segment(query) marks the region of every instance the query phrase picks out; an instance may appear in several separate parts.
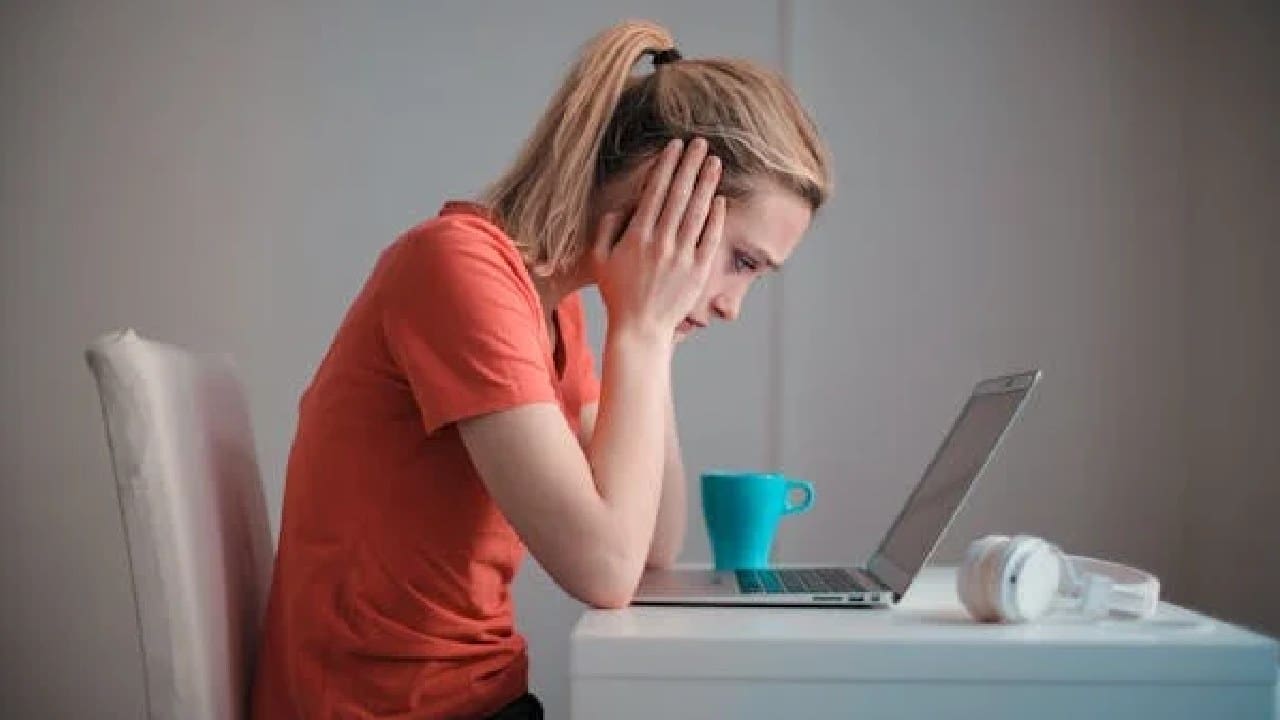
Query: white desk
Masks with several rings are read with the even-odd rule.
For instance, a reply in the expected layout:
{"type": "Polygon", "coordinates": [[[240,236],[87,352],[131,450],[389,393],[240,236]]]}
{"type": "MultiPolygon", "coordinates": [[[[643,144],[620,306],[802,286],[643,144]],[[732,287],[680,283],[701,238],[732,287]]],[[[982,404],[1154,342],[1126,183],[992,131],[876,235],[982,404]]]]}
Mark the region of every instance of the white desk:
{"type": "Polygon", "coordinates": [[[573,720],[656,718],[692,720],[730,718],[1029,718],[1045,720],[1084,718],[1272,718],[1275,712],[1277,647],[1274,640],[1166,603],[1150,621],[1103,620],[1092,624],[1062,615],[1029,625],[981,625],[969,621],[954,594],[954,568],[928,568],[897,608],[880,610],[633,607],[622,611],[587,611],[572,635],[571,702],[573,720]]]}

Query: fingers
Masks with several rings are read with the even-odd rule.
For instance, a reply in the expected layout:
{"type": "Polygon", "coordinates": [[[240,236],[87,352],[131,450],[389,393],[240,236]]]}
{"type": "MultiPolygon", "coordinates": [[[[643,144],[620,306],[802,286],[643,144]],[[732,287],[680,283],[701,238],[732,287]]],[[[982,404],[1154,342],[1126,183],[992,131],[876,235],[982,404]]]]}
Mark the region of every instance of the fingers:
{"type": "Polygon", "coordinates": [[[700,240],[695,252],[695,260],[699,266],[708,269],[716,255],[722,240],[727,206],[727,199],[723,196],[715,196],[702,229],[700,240]]]}
{"type": "Polygon", "coordinates": [[[608,212],[601,217],[596,230],[597,234],[593,248],[593,253],[597,262],[603,263],[608,259],[615,241],[618,237],[621,227],[621,214],[617,212],[608,212]]]}
{"type": "Polygon", "coordinates": [[[627,229],[639,232],[642,237],[653,237],[652,231],[662,210],[664,202],[673,174],[682,154],[683,144],[679,139],[674,139],[667,144],[658,159],[651,168],[634,215],[627,229]]]}
{"type": "Polygon", "coordinates": [[[667,190],[658,222],[654,229],[656,238],[673,244],[675,238],[675,234],[681,223],[707,153],[707,141],[702,138],[695,138],[684,153],[667,190]]]}
{"type": "Polygon", "coordinates": [[[721,174],[721,164],[719,158],[709,155],[703,161],[692,196],[681,220],[676,241],[676,246],[691,253],[699,242],[717,189],[721,174]]]}

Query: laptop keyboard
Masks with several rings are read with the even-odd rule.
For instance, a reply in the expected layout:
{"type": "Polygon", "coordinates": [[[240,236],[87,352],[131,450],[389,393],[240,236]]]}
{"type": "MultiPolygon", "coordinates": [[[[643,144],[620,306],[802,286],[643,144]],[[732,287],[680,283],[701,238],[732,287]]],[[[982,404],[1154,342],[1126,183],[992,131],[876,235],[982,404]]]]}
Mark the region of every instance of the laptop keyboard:
{"type": "Polygon", "coordinates": [[[820,569],[739,570],[734,572],[742,592],[750,594],[759,593],[809,593],[832,592],[860,592],[866,590],[853,575],[842,569],[824,568],[820,569]]]}

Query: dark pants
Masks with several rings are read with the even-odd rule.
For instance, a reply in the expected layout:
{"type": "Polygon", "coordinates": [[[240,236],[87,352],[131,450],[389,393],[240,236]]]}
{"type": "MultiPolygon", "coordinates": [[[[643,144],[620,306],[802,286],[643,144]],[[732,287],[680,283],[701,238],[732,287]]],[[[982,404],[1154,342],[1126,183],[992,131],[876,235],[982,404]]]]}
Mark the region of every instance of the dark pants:
{"type": "Polygon", "coordinates": [[[539,700],[531,693],[526,693],[525,695],[517,699],[492,716],[487,720],[544,720],[543,708],[539,700]]]}

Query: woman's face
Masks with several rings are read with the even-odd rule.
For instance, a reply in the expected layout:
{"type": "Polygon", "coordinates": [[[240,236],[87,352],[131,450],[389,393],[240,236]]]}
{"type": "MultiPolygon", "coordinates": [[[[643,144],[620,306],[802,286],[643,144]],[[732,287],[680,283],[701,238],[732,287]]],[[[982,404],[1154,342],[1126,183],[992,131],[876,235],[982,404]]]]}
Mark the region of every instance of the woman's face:
{"type": "Polygon", "coordinates": [[[732,321],[738,317],[743,300],[755,281],[767,273],[780,269],[800,242],[809,225],[812,213],[806,201],[770,182],[758,184],[750,195],[740,200],[731,200],[728,205],[722,242],[702,294],[691,313],[677,329],[677,337],[681,339],[706,326],[714,319],[732,321]]]}
{"type": "MultiPolygon", "coordinates": [[[[676,330],[677,339],[681,340],[716,320],[732,321],[738,317],[744,297],[757,279],[780,268],[800,242],[811,221],[812,211],[805,200],[769,180],[754,182],[751,194],[743,198],[729,200],[722,241],[702,293],[691,312],[676,330]]],[[[635,206],[650,163],[646,161],[606,187],[601,197],[601,207],[607,209],[621,208],[629,213],[635,206]]]]}

